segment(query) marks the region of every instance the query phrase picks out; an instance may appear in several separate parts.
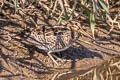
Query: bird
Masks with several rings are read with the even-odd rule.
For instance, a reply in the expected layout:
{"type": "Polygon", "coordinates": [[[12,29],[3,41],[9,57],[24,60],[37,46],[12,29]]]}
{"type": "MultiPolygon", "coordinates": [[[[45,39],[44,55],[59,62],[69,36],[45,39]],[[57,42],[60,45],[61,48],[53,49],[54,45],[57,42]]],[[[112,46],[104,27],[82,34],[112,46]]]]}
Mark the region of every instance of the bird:
{"type": "Polygon", "coordinates": [[[67,50],[72,44],[73,43],[79,38],[79,34],[77,30],[78,30],[78,25],[74,24],[71,25],[67,24],[66,26],[62,25],[57,25],[53,26],[43,25],[36,28],[31,29],[27,29],[24,31],[24,35],[27,37],[25,37],[27,41],[33,44],[33,46],[34,46],[45,51],[46,53],[47,51],[47,54],[55,64],[59,65],[55,59],[53,58],[52,53],[57,52],[59,52],[67,50]]]}

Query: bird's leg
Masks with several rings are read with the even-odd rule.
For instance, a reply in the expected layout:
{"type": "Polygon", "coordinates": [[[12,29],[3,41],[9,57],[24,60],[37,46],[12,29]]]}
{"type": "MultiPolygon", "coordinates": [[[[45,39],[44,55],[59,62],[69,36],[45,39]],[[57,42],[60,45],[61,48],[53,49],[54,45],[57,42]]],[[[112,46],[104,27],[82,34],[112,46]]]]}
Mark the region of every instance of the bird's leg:
{"type": "MultiPolygon", "coordinates": [[[[69,60],[62,58],[60,58],[56,56],[53,54],[54,57],[60,61],[64,63],[64,62],[68,61],[72,61],[73,60],[69,60]]],[[[72,58],[70,55],[69,56],[72,58]]]]}
{"type": "Polygon", "coordinates": [[[54,55],[53,55],[55,58],[62,62],[64,62],[64,59],[62,59],[54,55]]]}
{"type": "Polygon", "coordinates": [[[59,65],[56,61],[51,54],[51,52],[46,53],[48,54],[48,55],[52,60],[55,64],[59,65]]]}

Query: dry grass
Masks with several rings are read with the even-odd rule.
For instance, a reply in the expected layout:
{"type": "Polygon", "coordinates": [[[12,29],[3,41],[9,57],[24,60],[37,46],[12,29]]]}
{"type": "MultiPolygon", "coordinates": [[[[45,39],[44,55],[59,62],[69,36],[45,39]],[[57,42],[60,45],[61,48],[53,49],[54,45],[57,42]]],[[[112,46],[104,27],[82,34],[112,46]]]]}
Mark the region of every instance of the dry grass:
{"type": "MultiPolygon", "coordinates": [[[[3,21],[16,23],[16,21],[19,21],[26,22],[26,23],[22,25],[25,26],[27,25],[27,22],[32,22],[35,27],[38,26],[37,19],[35,18],[38,18],[36,12],[41,12],[42,10],[44,16],[44,14],[48,15],[44,17],[55,19],[53,20],[57,21],[57,24],[61,24],[65,25],[69,20],[76,20],[81,22],[81,26],[85,25],[82,23],[86,20],[86,24],[91,26],[92,32],[94,38],[95,30],[96,26],[100,26],[101,22],[100,24],[99,21],[105,22],[105,24],[108,24],[111,28],[109,32],[107,33],[110,33],[114,28],[118,30],[120,29],[120,22],[119,24],[120,18],[120,10],[119,12],[120,7],[117,5],[120,5],[120,0],[119,1],[115,0],[114,1],[110,0],[106,0],[105,2],[108,6],[105,7],[103,3],[104,2],[99,2],[96,0],[97,2],[92,1],[87,3],[87,1],[87,0],[83,0],[79,1],[75,0],[19,0],[16,3],[17,0],[0,0],[0,21],[3,21]],[[101,9],[99,9],[97,12],[95,9],[96,8],[95,5],[93,7],[93,3],[98,3],[96,6],[101,9]],[[19,19],[15,17],[19,17],[17,16],[22,17],[19,19]],[[82,2],[85,1],[86,1],[86,2],[82,2]],[[102,4],[101,6],[99,5],[102,4]],[[110,12],[109,14],[107,13],[110,12]],[[102,14],[104,13],[105,15],[102,14]],[[110,11],[107,11],[108,10],[110,11]],[[31,14],[32,13],[34,14],[31,14]]],[[[120,80],[120,56],[116,56],[118,57],[111,58],[111,60],[106,61],[101,65],[95,68],[94,70],[92,69],[86,71],[81,75],[77,75],[73,78],[71,80],[110,80],[120,80]]],[[[60,74],[56,74],[53,78],[53,80],[57,79],[57,76],[60,74]]]]}

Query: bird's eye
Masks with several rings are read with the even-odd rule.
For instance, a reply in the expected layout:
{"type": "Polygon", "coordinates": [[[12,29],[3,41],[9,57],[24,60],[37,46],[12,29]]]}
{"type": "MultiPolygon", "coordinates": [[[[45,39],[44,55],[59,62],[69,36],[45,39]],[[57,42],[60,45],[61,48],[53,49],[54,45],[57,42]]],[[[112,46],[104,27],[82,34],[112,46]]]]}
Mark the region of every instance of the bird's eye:
{"type": "Polygon", "coordinates": [[[77,25],[77,23],[74,24],[77,25]]]}

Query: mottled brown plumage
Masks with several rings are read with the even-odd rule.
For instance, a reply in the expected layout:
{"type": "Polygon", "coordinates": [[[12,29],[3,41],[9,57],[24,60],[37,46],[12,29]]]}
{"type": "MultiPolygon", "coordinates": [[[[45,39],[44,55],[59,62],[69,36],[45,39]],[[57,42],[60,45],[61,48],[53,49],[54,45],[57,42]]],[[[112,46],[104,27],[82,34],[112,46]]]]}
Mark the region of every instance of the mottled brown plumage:
{"type": "Polygon", "coordinates": [[[50,53],[54,52],[58,52],[63,51],[69,48],[72,44],[74,42],[78,39],[79,35],[78,37],[78,31],[68,26],[67,27],[65,26],[52,26],[54,27],[46,26],[41,26],[39,27],[31,30],[27,30],[25,33],[27,37],[26,40],[32,43],[33,43],[34,46],[38,47],[38,48],[43,50],[47,52],[48,52],[48,54],[53,61],[57,64],[57,63],[53,58],[50,53]]]}

